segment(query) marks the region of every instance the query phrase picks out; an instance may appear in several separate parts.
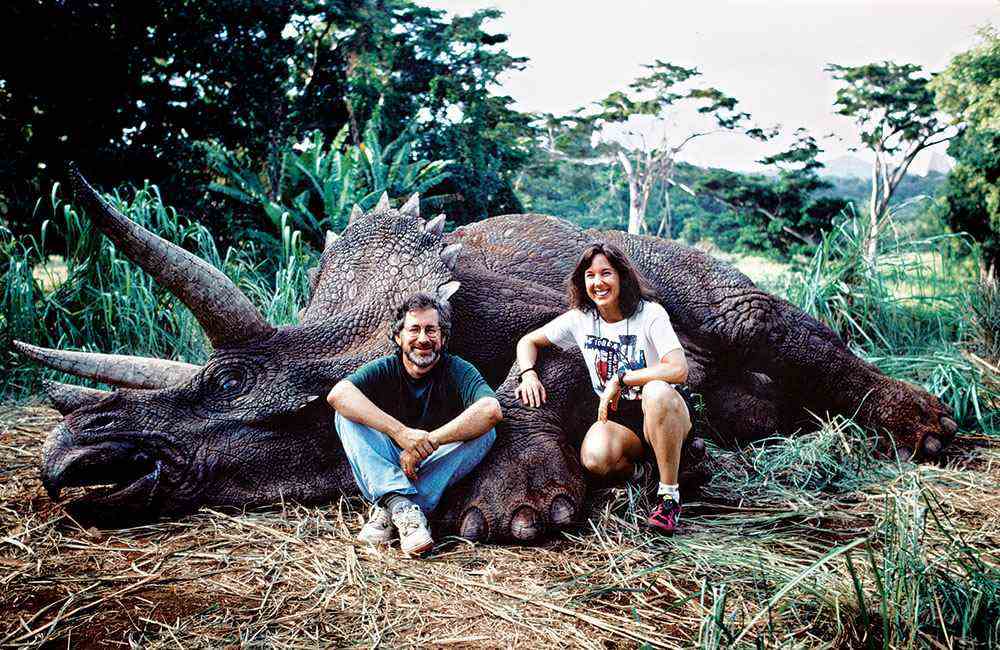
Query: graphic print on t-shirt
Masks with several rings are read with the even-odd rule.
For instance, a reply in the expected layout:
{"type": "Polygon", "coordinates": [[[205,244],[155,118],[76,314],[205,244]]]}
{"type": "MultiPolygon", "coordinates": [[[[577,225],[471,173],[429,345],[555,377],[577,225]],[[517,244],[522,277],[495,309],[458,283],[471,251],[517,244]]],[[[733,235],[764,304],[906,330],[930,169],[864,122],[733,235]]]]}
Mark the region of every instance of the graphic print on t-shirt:
{"type": "MultiPolygon", "coordinates": [[[[646,367],[645,351],[637,349],[637,336],[632,334],[619,335],[617,341],[595,335],[588,334],[585,339],[585,349],[597,351],[594,359],[596,374],[600,381],[599,391],[603,391],[608,380],[619,372],[619,368],[623,366],[629,370],[633,370],[646,367]]],[[[640,394],[639,387],[622,386],[621,399],[638,399],[640,394]]]]}

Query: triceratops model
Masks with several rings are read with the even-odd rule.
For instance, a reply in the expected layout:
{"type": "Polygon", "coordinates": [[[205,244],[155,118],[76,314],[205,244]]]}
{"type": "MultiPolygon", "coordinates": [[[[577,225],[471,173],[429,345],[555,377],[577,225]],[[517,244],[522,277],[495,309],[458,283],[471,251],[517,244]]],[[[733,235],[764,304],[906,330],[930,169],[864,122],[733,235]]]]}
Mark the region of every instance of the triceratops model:
{"type": "MultiPolygon", "coordinates": [[[[892,379],[850,353],[836,334],[787,302],[763,292],[741,273],[697,250],[652,237],[582,230],[562,219],[532,214],[501,216],[443,233],[444,215],[425,222],[415,196],[397,211],[385,198],[367,215],[356,209],[343,235],[329,238],[299,325],[274,328],[224,274],[186,251],[146,231],[115,210],[74,171],[74,190],[93,221],[121,250],[190,307],[215,349],[204,367],[156,359],[52,350],[16,343],[21,352],[50,367],[121,387],[112,393],[52,383],[46,389],[65,420],[50,434],[43,450],[42,482],[54,499],[65,486],[114,486],[90,492],[73,507],[99,521],[181,515],[205,505],[240,507],[289,499],[316,504],[356,490],[324,396],[336,382],[366,361],[394,351],[387,334],[392,312],[406,294],[423,289],[451,299],[455,323],[449,349],[474,363],[497,389],[504,412],[495,446],[481,465],[447,495],[435,516],[439,529],[486,541],[527,541],[580,521],[586,493],[585,477],[574,444],[596,416],[596,403],[582,359],[575,353],[549,353],[541,358],[541,377],[550,399],[540,410],[521,406],[513,396],[515,341],[567,309],[562,283],[585,244],[604,239],[623,248],[650,281],[671,318],[688,355],[690,388],[703,396],[708,431],[730,442],[795,430],[806,411],[848,414],[873,431],[890,433],[900,454],[933,457],[953,438],[957,426],[938,399],[917,388],[892,379]]],[[[698,464],[691,450],[683,463],[698,464]]]]}

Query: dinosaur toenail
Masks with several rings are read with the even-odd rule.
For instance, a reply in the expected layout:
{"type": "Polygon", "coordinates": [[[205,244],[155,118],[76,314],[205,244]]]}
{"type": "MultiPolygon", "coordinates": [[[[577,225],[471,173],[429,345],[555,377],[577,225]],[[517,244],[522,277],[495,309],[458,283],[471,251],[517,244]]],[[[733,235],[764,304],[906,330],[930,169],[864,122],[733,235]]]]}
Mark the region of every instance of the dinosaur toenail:
{"type": "Polygon", "coordinates": [[[923,443],[923,452],[927,457],[932,458],[936,457],[942,449],[942,442],[937,438],[933,436],[927,436],[923,443]]]}
{"type": "Polygon", "coordinates": [[[941,424],[945,431],[949,436],[953,436],[956,432],[958,427],[957,423],[952,419],[948,417],[941,418],[941,424]]]}
{"type": "Polygon", "coordinates": [[[540,518],[535,509],[529,506],[522,506],[516,510],[512,518],[510,526],[511,533],[514,538],[523,541],[531,541],[538,537],[542,531],[542,526],[540,518]]]}
{"type": "Polygon", "coordinates": [[[899,447],[897,450],[897,456],[901,462],[908,462],[913,456],[913,450],[907,447],[899,447]]]}
{"type": "Polygon", "coordinates": [[[550,517],[553,523],[559,526],[565,526],[572,523],[575,515],[575,508],[572,500],[567,495],[560,495],[555,497],[550,507],[550,517]]]}
{"type": "Polygon", "coordinates": [[[471,507],[466,512],[461,520],[459,533],[461,537],[475,541],[480,540],[485,538],[487,533],[487,524],[484,516],[478,507],[471,507]]]}

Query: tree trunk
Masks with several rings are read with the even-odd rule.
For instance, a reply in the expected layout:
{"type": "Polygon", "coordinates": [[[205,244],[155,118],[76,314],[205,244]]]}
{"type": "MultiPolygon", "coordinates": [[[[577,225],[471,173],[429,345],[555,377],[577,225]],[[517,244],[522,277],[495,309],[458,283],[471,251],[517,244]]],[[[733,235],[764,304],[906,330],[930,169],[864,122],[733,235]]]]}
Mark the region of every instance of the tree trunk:
{"type": "Polygon", "coordinates": [[[662,236],[665,230],[668,239],[672,239],[672,215],[669,191],[669,184],[664,183],[665,187],[664,194],[664,215],[657,231],[657,236],[662,236]]]}
{"type": "Polygon", "coordinates": [[[883,184],[886,171],[881,152],[875,151],[876,155],[872,170],[871,187],[871,193],[869,205],[868,226],[863,245],[863,254],[865,262],[869,268],[875,268],[877,261],[879,232],[880,228],[883,208],[883,184]]]}
{"type": "Polygon", "coordinates": [[[623,152],[618,152],[618,157],[627,178],[629,190],[629,210],[628,233],[633,234],[640,234],[644,223],[645,210],[649,192],[648,184],[645,179],[640,179],[640,172],[634,168],[631,162],[623,152]]]}

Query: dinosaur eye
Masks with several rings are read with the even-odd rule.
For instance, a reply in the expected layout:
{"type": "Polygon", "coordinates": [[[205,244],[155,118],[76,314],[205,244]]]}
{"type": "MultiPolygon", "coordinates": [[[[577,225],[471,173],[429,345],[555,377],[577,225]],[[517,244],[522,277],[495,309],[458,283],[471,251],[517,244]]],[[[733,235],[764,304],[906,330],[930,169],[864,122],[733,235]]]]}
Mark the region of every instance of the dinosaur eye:
{"type": "Polygon", "coordinates": [[[219,369],[213,377],[213,381],[218,392],[225,396],[231,396],[242,391],[246,378],[243,369],[235,366],[219,369]]]}

